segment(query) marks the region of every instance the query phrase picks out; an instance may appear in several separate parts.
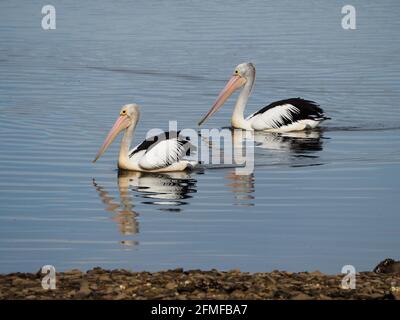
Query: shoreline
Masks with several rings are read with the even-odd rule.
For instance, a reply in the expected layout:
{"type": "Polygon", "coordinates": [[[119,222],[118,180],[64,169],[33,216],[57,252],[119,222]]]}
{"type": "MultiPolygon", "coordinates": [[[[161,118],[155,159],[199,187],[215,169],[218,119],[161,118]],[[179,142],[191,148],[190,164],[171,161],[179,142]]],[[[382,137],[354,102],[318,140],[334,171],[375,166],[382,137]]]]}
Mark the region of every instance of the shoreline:
{"type": "Polygon", "coordinates": [[[241,300],[278,299],[306,300],[355,299],[371,299],[375,300],[390,299],[400,300],[400,273],[384,274],[379,274],[372,272],[360,272],[356,274],[356,289],[344,289],[340,287],[345,274],[331,275],[325,274],[318,271],[310,272],[294,272],[278,271],[249,273],[238,270],[220,271],[214,269],[209,271],[176,269],[156,272],[135,272],[122,269],[109,270],[98,267],[84,272],[76,269],[56,273],[56,290],[46,290],[42,288],[42,280],[45,275],[40,272],[34,273],[18,273],[0,274],[0,300],[26,299],[31,300],[55,299],[60,300],[80,299],[135,300],[176,300],[196,299],[209,300],[219,300],[236,299],[241,300]]]}

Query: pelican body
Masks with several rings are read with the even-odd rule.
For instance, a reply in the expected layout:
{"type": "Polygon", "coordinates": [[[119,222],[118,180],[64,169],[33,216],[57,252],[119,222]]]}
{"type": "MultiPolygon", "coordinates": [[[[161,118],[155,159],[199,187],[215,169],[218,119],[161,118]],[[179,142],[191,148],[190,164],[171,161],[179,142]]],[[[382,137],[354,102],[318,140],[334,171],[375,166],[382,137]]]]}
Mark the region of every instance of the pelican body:
{"type": "Polygon", "coordinates": [[[316,128],[323,120],[329,119],[324,113],[317,103],[299,98],[293,98],[274,102],[245,118],[244,112],[255,81],[255,76],[256,72],[255,67],[252,63],[242,63],[237,66],[230,80],[220,94],[212,107],[199,123],[200,126],[217,111],[236,90],[241,89],[241,91],[235,105],[231,120],[232,127],[248,130],[258,130],[274,132],[282,132],[299,131],[316,128]]]}
{"type": "Polygon", "coordinates": [[[179,136],[179,132],[165,132],[162,134],[148,138],[134,148],[130,149],[131,142],[133,138],[134,132],[140,116],[140,107],[136,104],[127,104],[121,108],[120,114],[114,125],[107,136],[103,144],[93,162],[96,162],[121,132],[125,131],[121,142],[118,161],[118,168],[126,170],[145,172],[168,172],[183,171],[194,168],[198,162],[183,159],[194,147],[190,142],[188,138],[183,138],[179,136]]]}

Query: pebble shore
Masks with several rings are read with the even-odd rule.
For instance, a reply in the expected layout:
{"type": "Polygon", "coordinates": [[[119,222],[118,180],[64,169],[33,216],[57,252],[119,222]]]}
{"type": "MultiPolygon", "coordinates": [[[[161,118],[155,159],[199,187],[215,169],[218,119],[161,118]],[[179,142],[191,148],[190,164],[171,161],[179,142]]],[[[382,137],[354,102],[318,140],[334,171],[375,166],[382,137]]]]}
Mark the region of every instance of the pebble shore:
{"type": "Polygon", "coordinates": [[[55,290],[43,290],[41,283],[43,275],[39,272],[35,273],[13,273],[0,276],[0,299],[109,299],[113,300],[128,299],[249,299],[291,299],[298,300],[321,299],[325,300],[334,299],[400,299],[400,274],[378,274],[371,272],[356,273],[356,289],[342,289],[341,284],[344,275],[327,275],[318,271],[297,273],[278,271],[259,273],[249,273],[233,270],[225,272],[214,270],[209,271],[193,270],[186,271],[179,269],[157,272],[133,272],[125,270],[107,270],[99,268],[95,268],[86,272],[75,270],[57,273],[55,290]]]}

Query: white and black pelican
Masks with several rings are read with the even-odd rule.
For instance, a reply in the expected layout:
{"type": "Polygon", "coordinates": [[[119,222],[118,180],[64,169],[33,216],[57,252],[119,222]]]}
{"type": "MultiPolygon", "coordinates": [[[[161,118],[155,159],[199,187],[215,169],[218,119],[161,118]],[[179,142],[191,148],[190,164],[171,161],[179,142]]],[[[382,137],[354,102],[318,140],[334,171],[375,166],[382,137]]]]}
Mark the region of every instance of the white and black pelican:
{"type": "Polygon", "coordinates": [[[110,131],[93,162],[96,162],[118,135],[121,131],[125,131],[121,142],[118,163],[120,169],[145,172],[167,172],[182,171],[194,168],[198,162],[182,159],[186,154],[194,149],[189,140],[189,139],[180,137],[178,132],[166,132],[162,134],[148,138],[131,150],[130,146],[136,126],[140,116],[140,110],[138,104],[128,104],[122,107],[119,117],[110,131]]]}
{"type": "Polygon", "coordinates": [[[242,88],[241,92],[236,102],[231,120],[232,127],[248,130],[261,130],[273,132],[285,132],[306,130],[315,128],[324,120],[329,119],[324,113],[317,103],[299,98],[293,98],[274,102],[245,118],[244,117],[244,112],[246,105],[254,84],[256,71],[255,66],[251,63],[242,63],[237,66],[230,80],[220,94],[212,107],[199,123],[201,125],[218,110],[233,93],[237,89],[242,88]]]}

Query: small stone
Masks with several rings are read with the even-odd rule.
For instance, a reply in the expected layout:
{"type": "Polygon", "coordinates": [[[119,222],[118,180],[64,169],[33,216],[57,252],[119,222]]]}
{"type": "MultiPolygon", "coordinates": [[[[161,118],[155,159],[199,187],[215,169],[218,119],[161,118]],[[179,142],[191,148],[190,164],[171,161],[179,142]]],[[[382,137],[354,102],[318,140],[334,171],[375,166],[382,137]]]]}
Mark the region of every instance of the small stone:
{"type": "Polygon", "coordinates": [[[321,271],[317,270],[314,271],[309,274],[316,276],[323,276],[324,275],[321,271]]]}
{"type": "Polygon", "coordinates": [[[378,299],[382,299],[384,295],[379,293],[371,293],[373,294],[369,294],[369,299],[377,300],[378,299]]]}
{"type": "Polygon", "coordinates": [[[171,290],[175,289],[176,287],[177,289],[177,284],[173,282],[170,282],[166,284],[165,288],[171,290]]]}
{"type": "Polygon", "coordinates": [[[239,273],[242,271],[240,269],[237,268],[229,270],[229,273],[239,273]]]}
{"type": "Polygon", "coordinates": [[[71,269],[64,272],[65,275],[70,274],[82,274],[82,272],[78,269],[71,269]]]}
{"type": "Polygon", "coordinates": [[[98,280],[103,282],[107,282],[111,281],[111,279],[109,275],[107,274],[101,274],[98,278],[98,280]]]}
{"type": "Polygon", "coordinates": [[[93,283],[95,284],[91,284],[90,287],[90,289],[95,291],[99,289],[98,288],[97,284],[93,283]]]}
{"type": "Polygon", "coordinates": [[[120,294],[119,294],[113,299],[118,300],[123,300],[128,299],[128,296],[126,294],[122,293],[120,294]]]}
{"type": "Polygon", "coordinates": [[[396,287],[392,286],[390,289],[390,293],[392,298],[396,300],[400,300],[400,287],[396,287]]]}
{"type": "Polygon", "coordinates": [[[264,278],[265,283],[268,285],[275,285],[276,283],[276,282],[271,276],[267,275],[264,278]]]}
{"type": "Polygon", "coordinates": [[[76,299],[80,299],[88,297],[91,293],[91,291],[89,287],[88,281],[86,280],[82,280],[80,284],[80,290],[75,294],[74,298],[76,299]]]}

